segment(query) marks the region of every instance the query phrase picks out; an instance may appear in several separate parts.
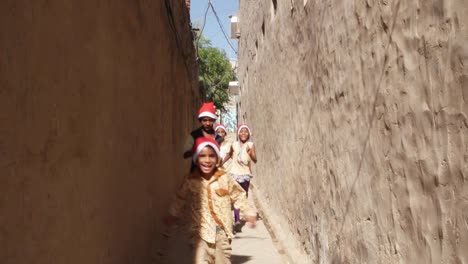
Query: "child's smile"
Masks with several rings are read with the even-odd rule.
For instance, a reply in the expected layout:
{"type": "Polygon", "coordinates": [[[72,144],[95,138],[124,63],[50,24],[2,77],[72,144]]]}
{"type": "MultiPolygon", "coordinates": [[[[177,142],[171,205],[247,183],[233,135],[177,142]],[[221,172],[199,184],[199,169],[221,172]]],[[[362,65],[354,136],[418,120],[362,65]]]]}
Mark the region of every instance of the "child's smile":
{"type": "Polygon", "coordinates": [[[239,139],[243,142],[247,141],[248,140],[250,135],[249,136],[249,132],[246,128],[242,128],[239,133],[239,139]]]}
{"type": "Polygon", "coordinates": [[[216,165],[218,160],[216,152],[210,147],[204,147],[200,152],[198,156],[197,161],[198,164],[201,172],[205,175],[212,174],[216,168],[216,165]]]}

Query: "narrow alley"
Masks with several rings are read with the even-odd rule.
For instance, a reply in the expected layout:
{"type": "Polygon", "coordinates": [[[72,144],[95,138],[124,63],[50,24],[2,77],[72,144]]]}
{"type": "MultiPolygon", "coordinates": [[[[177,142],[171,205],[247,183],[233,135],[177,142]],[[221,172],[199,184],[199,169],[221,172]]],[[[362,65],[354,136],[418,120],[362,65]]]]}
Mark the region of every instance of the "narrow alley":
{"type": "MultiPolygon", "coordinates": [[[[275,264],[283,264],[290,263],[288,257],[278,251],[278,245],[275,244],[261,218],[257,223],[255,228],[250,228],[247,226],[242,227],[242,232],[236,234],[236,236],[232,242],[232,264],[258,264],[262,263],[275,264]]],[[[190,263],[190,247],[184,242],[189,239],[180,227],[164,231],[163,235],[167,240],[163,247],[159,249],[156,263],[190,263]],[[181,247],[181,245],[185,245],[185,247],[181,247]]],[[[250,200],[254,205],[254,199],[250,196],[250,200]]]]}
{"type": "Polygon", "coordinates": [[[291,0],[287,1],[191,0],[53,0],[42,1],[0,0],[0,264],[195,264],[194,256],[210,258],[206,263],[261,264],[414,264],[468,264],[468,15],[468,1],[462,0],[403,1],[399,0],[291,0]]]}

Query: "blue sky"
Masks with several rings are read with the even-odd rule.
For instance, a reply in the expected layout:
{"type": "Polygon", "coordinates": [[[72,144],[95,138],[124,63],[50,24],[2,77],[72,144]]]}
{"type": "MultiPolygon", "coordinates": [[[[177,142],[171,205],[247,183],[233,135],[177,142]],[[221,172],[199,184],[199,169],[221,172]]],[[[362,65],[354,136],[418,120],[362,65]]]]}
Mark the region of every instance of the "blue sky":
{"type": "MultiPolygon", "coordinates": [[[[237,59],[237,56],[227,42],[211,9],[208,10],[205,27],[203,32],[206,38],[210,40],[213,46],[225,50],[229,59],[237,59]]],[[[236,15],[239,7],[239,0],[211,0],[212,3],[220,19],[225,31],[230,38],[230,24],[229,15],[236,15]]],[[[206,8],[208,4],[208,0],[191,0],[191,9],[190,13],[193,26],[194,25],[203,25],[203,21],[206,8]]],[[[233,39],[230,39],[233,46],[237,51],[237,40],[233,39]]]]}

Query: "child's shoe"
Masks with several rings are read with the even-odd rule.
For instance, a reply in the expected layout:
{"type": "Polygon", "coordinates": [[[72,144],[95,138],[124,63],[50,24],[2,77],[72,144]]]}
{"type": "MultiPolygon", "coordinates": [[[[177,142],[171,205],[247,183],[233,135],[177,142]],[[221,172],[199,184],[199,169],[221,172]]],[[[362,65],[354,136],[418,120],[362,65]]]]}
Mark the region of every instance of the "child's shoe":
{"type": "Polygon", "coordinates": [[[243,225],[241,221],[237,221],[234,225],[234,232],[238,233],[242,232],[242,229],[243,225]]]}

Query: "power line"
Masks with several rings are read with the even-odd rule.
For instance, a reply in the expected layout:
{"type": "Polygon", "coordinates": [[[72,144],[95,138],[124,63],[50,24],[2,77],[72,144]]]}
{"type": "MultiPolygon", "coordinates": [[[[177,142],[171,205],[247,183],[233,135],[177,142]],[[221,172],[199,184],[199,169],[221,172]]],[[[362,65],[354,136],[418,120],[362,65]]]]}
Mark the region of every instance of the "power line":
{"type": "Polygon", "coordinates": [[[211,8],[216,18],[222,32],[226,40],[231,48],[235,53],[236,55],[238,54],[236,49],[234,47],[226,33],[223,27],[219,17],[211,1],[212,0],[209,0],[209,5],[211,8]]]}
{"type": "Polygon", "coordinates": [[[207,6],[205,10],[203,23],[202,27],[200,31],[200,33],[197,39],[197,45],[198,47],[198,42],[201,37],[206,24],[207,15],[210,7],[211,1],[212,0],[208,0],[207,6]]]}
{"type": "Polygon", "coordinates": [[[198,36],[196,39],[195,43],[196,53],[197,61],[199,58],[199,41],[203,33],[204,28],[205,28],[207,16],[210,6],[210,1],[212,0],[208,0],[207,6],[204,14],[204,18],[202,27],[198,36]]]}

